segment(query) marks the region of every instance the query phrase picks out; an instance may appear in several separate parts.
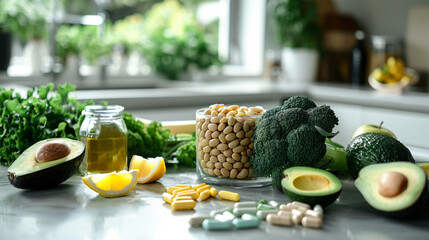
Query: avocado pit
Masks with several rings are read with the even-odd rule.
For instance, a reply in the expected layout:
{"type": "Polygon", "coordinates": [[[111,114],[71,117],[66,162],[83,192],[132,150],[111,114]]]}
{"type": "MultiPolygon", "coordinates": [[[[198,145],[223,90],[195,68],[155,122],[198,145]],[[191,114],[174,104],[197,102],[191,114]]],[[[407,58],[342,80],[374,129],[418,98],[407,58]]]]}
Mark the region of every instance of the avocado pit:
{"type": "Polygon", "coordinates": [[[38,148],[35,154],[35,160],[40,163],[41,162],[47,162],[63,158],[70,154],[71,150],[69,146],[65,143],[60,141],[51,141],[53,142],[49,142],[45,143],[38,148]]]}
{"type": "Polygon", "coordinates": [[[404,174],[394,171],[389,171],[391,172],[386,172],[382,174],[379,178],[378,183],[378,190],[379,194],[385,197],[389,198],[397,196],[403,192],[407,187],[408,183],[408,179],[407,178],[404,174]]]}

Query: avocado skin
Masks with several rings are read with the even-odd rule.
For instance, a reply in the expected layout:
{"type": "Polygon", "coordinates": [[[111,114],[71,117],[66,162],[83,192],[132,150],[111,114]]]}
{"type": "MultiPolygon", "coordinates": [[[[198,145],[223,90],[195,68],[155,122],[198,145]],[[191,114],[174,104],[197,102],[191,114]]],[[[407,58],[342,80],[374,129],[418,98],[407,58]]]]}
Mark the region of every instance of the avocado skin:
{"type": "Polygon", "coordinates": [[[53,187],[63,182],[72,176],[78,168],[82,162],[85,155],[85,150],[80,155],[73,159],[71,159],[60,164],[35,172],[23,175],[17,176],[9,172],[8,173],[8,177],[9,181],[14,187],[22,189],[44,189],[53,187]]]}
{"type": "Polygon", "coordinates": [[[408,148],[404,146],[401,142],[389,136],[380,133],[368,132],[369,133],[364,133],[352,139],[347,148],[346,151],[347,166],[351,175],[355,180],[358,176],[359,172],[363,167],[373,164],[390,162],[403,161],[415,163],[415,161],[408,148]]]}

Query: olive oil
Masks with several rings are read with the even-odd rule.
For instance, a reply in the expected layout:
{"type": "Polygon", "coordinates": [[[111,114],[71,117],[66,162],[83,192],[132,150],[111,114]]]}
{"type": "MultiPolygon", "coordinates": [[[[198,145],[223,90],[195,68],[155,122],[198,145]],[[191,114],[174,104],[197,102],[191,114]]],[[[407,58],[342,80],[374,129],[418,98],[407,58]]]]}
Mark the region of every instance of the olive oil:
{"type": "Polygon", "coordinates": [[[117,171],[117,172],[125,169],[127,163],[126,144],[126,135],[118,128],[114,125],[110,124],[111,125],[102,125],[100,131],[99,137],[92,137],[89,135],[86,140],[87,144],[87,172],[92,173],[101,173],[117,171]]]}
{"type": "Polygon", "coordinates": [[[79,134],[82,142],[86,143],[86,150],[85,157],[80,167],[80,172],[82,175],[98,173],[103,173],[118,172],[127,168],[127,129],[122,117],[123,107],[115,105],[111,106],[91,105],[86,107],[82,113],[85,117],[80,129],[79,134]]]}

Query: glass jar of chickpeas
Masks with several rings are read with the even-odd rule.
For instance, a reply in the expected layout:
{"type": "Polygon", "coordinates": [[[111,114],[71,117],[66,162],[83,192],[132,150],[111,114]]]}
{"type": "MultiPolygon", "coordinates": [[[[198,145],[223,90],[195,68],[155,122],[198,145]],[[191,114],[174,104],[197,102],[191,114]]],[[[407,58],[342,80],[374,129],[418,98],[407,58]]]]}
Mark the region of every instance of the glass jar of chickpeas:
{"type": "Polygon", "coordinates": [[[253,151],[253,133],[257,119],[264,113],[263,107],[249,107],[234,105],[227,106],[223,104],[214,104],[206,108],[200,109],[196,111],[196,134],[197,160],[196,169],[198,177],[207,183],[246,187],[264,186],[271,184],[271,178],[262,178],[254,176],[252,167],[249,160],[253,151]]]}

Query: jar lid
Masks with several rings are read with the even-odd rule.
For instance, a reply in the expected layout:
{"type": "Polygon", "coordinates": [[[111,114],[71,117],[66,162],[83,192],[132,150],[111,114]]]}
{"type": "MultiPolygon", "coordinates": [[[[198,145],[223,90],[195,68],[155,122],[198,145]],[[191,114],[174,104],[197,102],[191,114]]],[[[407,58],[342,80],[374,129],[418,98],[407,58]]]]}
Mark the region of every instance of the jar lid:
{"type": "Polygon", "coordinates": [[[103,117],[112,117],[121,116],[124,110],[124,107],[119,105],[106,105],[108,106],[100,105],[89,105],[85,107],[85,108],[82,112],[82,114],[86,116],[103,117]]]}

